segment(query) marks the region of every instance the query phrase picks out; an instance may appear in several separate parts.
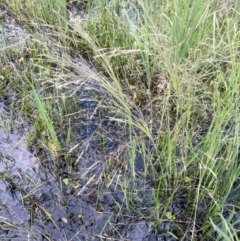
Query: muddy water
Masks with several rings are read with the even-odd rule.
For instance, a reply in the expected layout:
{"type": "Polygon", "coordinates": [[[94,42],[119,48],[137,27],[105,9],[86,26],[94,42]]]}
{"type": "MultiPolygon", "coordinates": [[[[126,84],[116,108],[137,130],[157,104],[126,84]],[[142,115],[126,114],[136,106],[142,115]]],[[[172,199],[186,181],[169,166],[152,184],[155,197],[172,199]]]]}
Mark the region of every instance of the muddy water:
{"type": "MultiPolygon", "coordinates": [[[[98,193],[94,184],[100,172],[95,172],[95,178],[89,183],[83,176],[87,176],[85,169],[85,174],[78,172],[78,177],[72,173],[67,174],[68,179],[74,179],[76,187],[74,189],[71,185],[58,182],[56,177],[52,172],[40,167],[36,158],[28,149],[24,133],[31,130],[30,126],[25,124],[26,120],[16,119],[15,121],[14,114],[10,109],[11,97],[0,100],[0,117],[6,121],[2,122],[3,127],[0,131],[0,193],[1,191],[0,199],[1,203],[0,214],[0,238],[7,240],[94,240],[100,240],[100,236],[117,240],[121,237],[133,240],[142,240],[146,237],[152,237],[149,231],[150,222],[138,221],[136,212],[129,212],[125,210],[126,214],[126,218],[121,213],[124,207],[120,207],[124,202],[124,195],[119,187],[117,187],[117,181],[113,181],[109,187],[98,193]],[[12,118],[10,128],[6,124],[7,118],[12,118]],[[114,224],[115,228],[111,228],[114,224]]],[[[151,189],[147,194],[140,181],[138,188],[139,191],[135,197],[133,196],[133,201],[148,204],[151,200],[151,189]]],[[[91,170],[91,176],[94,170],[91,170]]]]}
{"type": "Polygon", "coordinates": [[[9,230],[15,229],[15,226],[19,227],[29,221],[30,215],[22,202],[22,194],[21,190],[26,178],[31,178],[34,184],[34,177],[39,168],[37,161],[33,154],[28,151],[26,140],[23,134],[29,126],[20,120],[16,121],[12,120],[13,114],[6,103],[9,104],[9,99],[0,98],[0,174],[0,236],[1,238],[5,237],[9,230]]]}
{"type": "Polygon", "coordinates": [[[17,129],[13,128],[16,129],[11,133],[7,133],[0,129],[0,178],[0,188],[1,206],[0,217],[5,220],[15,225],[21,225],[25,221],[29,220],[29,214],[25,209],[23,205],[19,205],[21,202],[21,194],[18,189],[23,183],[23,175],[27,175],[30,177],[34,176],[36,171],[38,171],[38,167],[36,159],[27,149],[26,141],[23,136],[20,135],[17,129]]]}

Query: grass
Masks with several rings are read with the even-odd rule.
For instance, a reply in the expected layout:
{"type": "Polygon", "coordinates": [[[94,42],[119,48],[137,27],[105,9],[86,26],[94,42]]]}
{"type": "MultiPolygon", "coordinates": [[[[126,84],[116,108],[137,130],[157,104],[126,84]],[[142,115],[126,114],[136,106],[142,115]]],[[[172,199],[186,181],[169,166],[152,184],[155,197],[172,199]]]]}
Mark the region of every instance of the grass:
{"type": "MultiPolygon", "coordinates": [[[[51,136],[54,146],[56,146],[53,148],[57,150],[56,151],[61,149],[61,146],[59,142],[53,126],[50,120],[49,119],[46,108],[37,92],[33,84],[29,83],[31,87],[36,101],[36,105],[41,117],[42,117],[43,121],[46,126],[47,130],[49,131],[49,135],[51,136]]],[[[69,140],[69,137],[68,138],[69,140]]]]}
{"type": "MultiPolygon", "coordinates": [[[[31,1],[18,2],[4,1],[19,18],[27,28],[34,32],[33,39],[24,53],[24,63],[21,67],[20,86],[24,91],[22,110],[22,115],[29,115],[29,108],[35,115],[31,117],[35,124],[35,135],[47,143],[48,149],[53,150],[57,146],[58,151],[65,153],[75,150],[78,145],[74,139],[73,127],[74,123],[71,118],[77,113],[73,98],[74,92],[87,82],[85,76],[93,76],[100,88],[107,92],[107,102],[99,100],[97,109],[105,108],[108,112],[109,118],[127,131],[128,136],[113,156],[106,156],[107,161],[105,172],[107,186],[111,184],[115,176],[124,194],[127,209],[136,209],[141,219],[153,222],[156,226],[156,232],[165,232],[161,225],[168,220],[173,226],[172,235],[182,240],[237,240],[238,234],[230,218],[222,215],[231,188],[239,176],[238,158],[239,148],[239,80],[240,75],[238,46],[240,39],[238,26],[240,5],[237,1],[227,5],[224,1],[180,1],[156,1],[140,0],[133,4],[132,1],[95,1],[87,5],[87,13],[84,20],[74,19],[67,24],[66,3],[62,0],[58,9],[47,1],[39,1],[39,6],[33,6],[31,1]],[[137,172],[134,163],[138,154],[142,155],[144,167],[142,177],[145,184],[150,182],[154,199],[154,213],[146,216],[132,200],[136,187],[137,172]],[[86,67],[81,76],[73,75],[70,69],[77,69],[80,64],[74,62],[72,52],[83,55],[97,67],[98,73],[86,67]],[[171,207],[176,206],[178,197],[184,199],[185,207],[176,213],[171,207]],[[29,78],[29,68],[34,68],[34,83],[29,84],[25,77],[29,78]],[[28,106],[24,100],[32,100],[31,92],[37,102],[28,106]],[[44,39],[41,35],[40,29],[47,32],[48,38],[44,39]],[[54,144],[43,138],[47,132],[54,144]],[[66,128],[66,135],[61,135],[62,127],[66,128]],[[70,98],[70,104],[66,105],[65,98],[70,98]],[[225,228],[218,228],[221,222],[225,228]],[[29,58],[33,66],[29,66],[29,58]]],[[[10,78],[12,86],[17,81],[15,76],[6,71],[9,55],[4,57],[5,67],[0,70],[1,79],[10,78]]],[[[102,142],[106,143],[106,134],[102,133],[102,142]]],[[[237,212],[232,206],[232,212],[237,212]]]]}

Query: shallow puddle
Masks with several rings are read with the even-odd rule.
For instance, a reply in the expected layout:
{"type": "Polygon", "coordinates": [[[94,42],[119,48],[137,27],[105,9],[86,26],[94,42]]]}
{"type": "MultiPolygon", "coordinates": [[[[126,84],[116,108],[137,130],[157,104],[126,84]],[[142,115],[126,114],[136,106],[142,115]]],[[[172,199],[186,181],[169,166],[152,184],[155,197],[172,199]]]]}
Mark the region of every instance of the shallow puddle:
{"type": "Polygon", "coordinates": [[[22,189],[25,184],[26,177],[30,179],[34,182],[34,177],[39,169],[37,161],[33,154],[29,152],[26,142],[25,136],[22,133],[26,131],[19,120],[15,122],[7,118],[11,115],[10,111],[5,111],[8,109],[4,102],[0,102],[0,123],[2,128],[0,128],[0,226],[4,227],[0,232],[0,237],[4,238],[9,231],[21,226],[28,222],[30,218],[30,215],[23,202],[22,189]],[[5,124],[8,119],[9,122],[10,127],[5,124]]]}

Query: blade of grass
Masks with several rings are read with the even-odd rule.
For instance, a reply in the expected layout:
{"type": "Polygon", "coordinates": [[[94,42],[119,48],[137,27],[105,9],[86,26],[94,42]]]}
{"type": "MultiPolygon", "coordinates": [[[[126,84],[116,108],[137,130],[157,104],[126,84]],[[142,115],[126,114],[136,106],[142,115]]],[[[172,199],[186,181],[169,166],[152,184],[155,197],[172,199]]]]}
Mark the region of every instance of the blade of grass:
{"type": "Polygon", "coordinates": [[[35,86],[28,80],[27,80],[32,89],[35,99],[37,108],[43,120],[43,121],[47,128],[48,132],[49,132],[53,142],[57,150],[57,151],[61,150],[61,146],[56,134],[56,133],[47,113],[47,111],[44,104],[36,90],[35,86]]]}

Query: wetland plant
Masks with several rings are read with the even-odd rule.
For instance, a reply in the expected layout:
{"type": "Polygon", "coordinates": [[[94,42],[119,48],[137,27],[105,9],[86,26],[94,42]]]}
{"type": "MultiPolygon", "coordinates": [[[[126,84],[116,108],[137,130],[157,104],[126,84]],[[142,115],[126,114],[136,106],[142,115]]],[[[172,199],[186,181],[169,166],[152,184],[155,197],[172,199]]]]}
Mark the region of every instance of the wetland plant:
{"type": "MultiPolygon", "coordinates": [[[[37,110],[57,150],[63,152],[62,143],[66,143],[67,153],[73,153],[81,146],[87,150],[92,140],[97,141],[100,135],[99,152],[103,151],[103,157],[105,165],[98,179],[94,179],[97,174],[87,175],[97,164],[93,164],[80,176],[89,178],[78,193],[82,193],[85,187],[94,181],[99,190],[90,197],[110,186],[119,187],[123,194],[122,203],[117,202],[119,217],[130,211],[136,213],[138,218],[152,224],[152,232],[160,234],[167,233],[172,237],[181,240],[237,240],[238,235],[234,215],[238,214],[237,203],[231,205],[227,204],[227,198],[240,173],[238,162],[239,150],[239,85],[240,76],[238,44],[240,40],[239,21],[240,2],[234,1],[230,3],[215,0],[210,3],[206,0],[196,1],[151,1],[147,0],[131,1],[94,1],[82,11],[81,6],[78,10],[85,18],[71,18],[67,28],[58,28],[56,32],[54,27],[67,23],[67,7],[65,1],[61,1],[57,14],[54,7],[57,2],[39,0],[38,8],[28,1],[21,2],[2,0],[14,12],[28,19],[24,24],[29,27],[29,21],[35,32],[50,25],[49,38],[46,40],[36,33],[33,40],[40,46],[32,56],[23,56],[36,64],[40,61],[50,66],[49,71],[43,71],[30,83],[22,78],[21,84],[30,87],[24,98],[30,98],[32,92],[36,102],[32,110],[37,110]],[[109,130],[91,132],[85,141],[77,139],[74,127],[75,123],[71,118],[92,121],[101,108],[107,110],[105,118],[118,124],[121,128],[115,139],[120,143],[118,149],[108,153],[104,153],[109,130]],[[58,111],[47,107],[47,103],[54,102],[62,96],[73,96],[84,88],[88,88],[97,95],[103,90],[106,101],[99,101],[94,107],[88,120],[82,112],[71,109],[69,105],[56,104],[58,111]],[[82,70],[82,75],[76,74],[79,65],[83,66],[82,62],[75,59],[82,55],[97,68],[97,74],[87,65],[82,70]],[[151,198],[143,203],[137,191],[140,180],[143,190],[151,192],[151,198]],[[136,157],[140,155],[143,167],[139,171],[135,166],[136,157]],[[66,129],[65,141],[59,140],[60,132],[63,125],[66,129]],[[227,205],[231,215],[222,215],[227,205]],[[44,99],[40,98],[39,91],[44,92],[44,99]],[[122,139],[121,132],[128,133],[122,139]],[[58,41],[62,37],[69,41],[58,41]]],[[[79,101],[88,101],[90,97],[85,92],[79,97],[79,101]]],[[[81,159],[84,151],[78,151],[76,163],[81,159]]],[[[104,239],[103,231],[100,237],[104,239]]],[[[108,222],[113,225],[109,217],[108,222]]]]}

